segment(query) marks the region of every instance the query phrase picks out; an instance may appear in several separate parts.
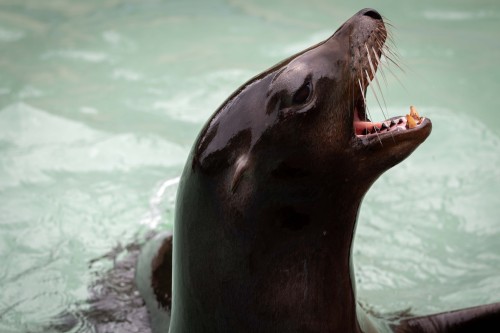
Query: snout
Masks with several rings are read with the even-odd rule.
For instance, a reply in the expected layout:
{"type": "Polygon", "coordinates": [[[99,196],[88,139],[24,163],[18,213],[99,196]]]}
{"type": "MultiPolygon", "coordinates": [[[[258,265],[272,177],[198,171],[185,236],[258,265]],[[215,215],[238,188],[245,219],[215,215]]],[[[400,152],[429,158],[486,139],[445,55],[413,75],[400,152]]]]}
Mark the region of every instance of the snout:
{"type": "Polygon", "coordinates": [[[383,21],[382,17],[380,14],[380,13],[373,9],[369,8],[365,8],[358,12],[355,16],[366,16],[371,18],[375,20],[379,20],[383,21]]]}

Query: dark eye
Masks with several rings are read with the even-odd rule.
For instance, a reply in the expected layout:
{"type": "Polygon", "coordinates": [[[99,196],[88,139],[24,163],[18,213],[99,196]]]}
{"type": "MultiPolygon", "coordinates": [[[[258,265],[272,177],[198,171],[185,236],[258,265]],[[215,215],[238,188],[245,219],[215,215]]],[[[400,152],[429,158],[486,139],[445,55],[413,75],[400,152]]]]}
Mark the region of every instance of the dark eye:
{"type": "Polygon", "coordinates": [[[307,82],[299,88],[295,93],[293,97],[292,102],[295,104],[301,104],[307,101],[311,93],[311,82],[307,82]]]}

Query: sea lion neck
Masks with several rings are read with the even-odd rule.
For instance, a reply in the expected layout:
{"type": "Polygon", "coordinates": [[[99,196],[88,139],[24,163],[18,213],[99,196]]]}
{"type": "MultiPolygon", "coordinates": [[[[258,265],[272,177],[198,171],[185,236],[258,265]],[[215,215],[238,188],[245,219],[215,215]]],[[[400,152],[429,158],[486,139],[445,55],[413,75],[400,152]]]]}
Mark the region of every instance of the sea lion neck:
{"type": "Polygon", "coordinates": [[[306,188],[306,183],[298,179],[294,186],[276,192],[280,187],[263,186],[269,180],[260,181],[253,187],[248,187],[245,180],[234,194],[214,185],[222,181],[207,179],[203,172],[195,171],[189,166],[185,170],[180,188],[176,218],[182,219],[183,224],[175,224],[174,234],[178,235],[174,244],[174,286],[171,331],[176,332],[222,332],[226,331],[247,332],[329,332],[360,332],[356,317],[356,305],[350,256],[357,215],[362,195],[357,196],[355,202],[350,194],[343,195],[327,187],[319,186],[320,181],[306,188]],[[191,219],[198,214],[190,207],[203,210],[203,220],[191,219]]]}
{"type": "MultiPolygon", "coordinates": [[[[319,332],[359,332],[359,326],[357,322],[354,278],[351,261],[351,247],[354,236],[357,216],[361,199],[354,203],[330,197],[330,200],[312,200],[307,203],[303,201],[297,204],[279,205],[268,207],[265,212],[258,214],[260,218],[258,230],[250,256],[248,273],[255,282],[250,284],[250,291],[246,295],[266,315],[257,321],[275,323],[269,313],[284,319],[277,331],[300,332],[304,331],[319,332]],[[301,316],[293,316],[299,312],[301,316]]],[[[278,326],[268,326],[274,328],[278,326]]]]}

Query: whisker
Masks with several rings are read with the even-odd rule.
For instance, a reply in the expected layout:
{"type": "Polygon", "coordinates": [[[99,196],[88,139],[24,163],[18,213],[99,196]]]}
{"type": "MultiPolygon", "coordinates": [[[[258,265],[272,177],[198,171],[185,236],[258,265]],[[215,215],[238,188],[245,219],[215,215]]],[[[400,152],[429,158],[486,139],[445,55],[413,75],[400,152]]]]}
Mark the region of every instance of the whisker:
{"type": "Polygon", "coordinates": [[[398,53],[391,48],[387,46],[385,46],[383,50],[385,54],[387,54],[394,58],[398,61],[401,61],[401,59],[398,53]]]}
{"type": "MultiPolygon", "coordinates": [[[[386,118],[387,118],[385,114],[384,113],[383,108],[381,104],[379,99],[375,90],[372,86],[372,85],[369,84],[368,86],[369,86],[376,99],[379,106],[382,111],[382,112],[386,118]]],[[[365,72],[365,73],[367,77],[367,79],[369,79],[369,75],[366,69],[365,72]]]]}
{"type": "Polygon", "coordinates": [[[390,24],[391,20],[391,19],[386,17],[383,15],[381,15],[384,22],[385,23],[386,23],[390,24]]]}
{"type": "MultiPolygon", "coordinates": [[[[369,83],[370,83],[370,80],[368,72],[365,70],[367,81],[368,79],[368,85],[372,91],[380,107],[380,103],[374,89],[373,88],[369,83]]],[[[379,132],[375,131],[377,138],[381,145],[383,145],[381,140],[379,132]]],[[[365,101],[365,110],[368,115],[369,113],[369,109],[365,101]]],[[[374,119],[371,116],[370,114],[370,119],[374,119]]]]}
{"type": "Polygon", "coordinates": [[[386,42],[389,46],[389,44],[393,46],[394,48],[396,45],[396,43],[392,35],[388,34],[386,37],[386,41],[388,42],[386,42]]]}
{"type": "Polygon", "coordinates": [[[383,71],[382,63],[380,58],[377,53],[375,49],[372,47],[373,52],[377,62],[378,71],[380,72],[384,80],[386,88],[388,87],[388,84],[387,79],[384,72],[383,71]]]}
{"type": "Polygon", "coordinates": [[[394,46],[396,46],[395,40],[393,35],[390,31],[386,30],[385,33],[385,37],[388,41],[388,42],[394,46]]]}
{"type": "Polygon", "coordinates": [[[379,32],[379,35],[385,39],[388,37],[388,33],[386,29],[383,27],[385,26],[379,25],[376,29],[377,32],[379,32]]]}
{"type": "Polygon", "coordinates": [[[358,80],[360,91],[362,95],[363,101],[366,107],[366,99],[364,93],[363,85],[361,81],[362,80],[358,78],[358,80]]]}
{"type": "Polygon", "coordinates": [[[404,73],[405,71],[396,61],[389,57],[385,54],[384,55],[384,56],[386,59],[397,67],[404,73]]]}
{"type": "Polygon", "coordinates": [[[379,49],[380,51],[381,49],[382,55],[385,55],[388,50],[387,49],[387,48],[384,43],[378,40],[375,41],[379,49]]]}
{"type": "Polygon", "coordinates": [[[385,25],[390,27],[392,29],[396,29],[396,26],[392,24],[388,19],[387,21],[384,17],[384,23],[385,25]]]}
{"type": "Polygon", "coordinates": [[[388,35],[388,36],[385,41],[383,48],[384,53],[387,54],[391,55],[394,58],[399,61],[401,61],[399,54],[395,51],[393,50],[397,50],[396,44],[392,37],[392,35],[388,35]]]}
{"type": "Polygon", "coordinates": [[[391,66],[386,66],[386,67],[389,71],[400,84],[402,87],[406,89],[406,87],[400,80],[396,74],[392,71],[391,66]]]}
{"type": "MultiPolygon", "coordinates": [[[[360,91],[362,95],[363,101],[365,107],[365,111],[367,110],[367,106],[365,94],[364,93],[363,84],[362,84],[360,79],[358,77],[359,88],[360,86],[360,91]]],[[[366,119],[366,113],[365,115],[365,121],[366,119]]]]}
{"type": "MultiPolygon", "coordinates": [[[[380,84],[376,75],[376,71],[373,65],[372,60],[368,46],[365,43],[365,47],[367,51],[367,54],[371,71],[372,71],[373,77],[372,82],[375,81],[379,90],[386,111],[387,111],[387,106],[380,84]]],[[[388,118],[386,113],[385,111],[384,113],[384,108],[380,105],[382,113],[385,119],[387,119],[388,118]]]]}
{"type": "MultiPolygon", "coordinates": [[[[353,90],[353,86],[352,82],[349,86],[348,91],[348,97],[351,101],[351,104],[350,104],[352,107],[353,113],[356,112],[354,110],[355,106],[354,108],[354,97],[353,90]]],[[[353,114],[353,118],[355,115],[353,114]]]]}
{"type": "Polygon", "coordinates": [[[368,75],[367,79],[367,83],[365,87],[364,82],[364,76],[361,68],[360,72],[360,76],[363,82],[362,88],[362,94],[364,102],[365,110],[365,121],[371,121],[371,119],[374,119],[371,114],[367,103],[366,94],[364,90],[370,85],[370,80],[368,75]]]}

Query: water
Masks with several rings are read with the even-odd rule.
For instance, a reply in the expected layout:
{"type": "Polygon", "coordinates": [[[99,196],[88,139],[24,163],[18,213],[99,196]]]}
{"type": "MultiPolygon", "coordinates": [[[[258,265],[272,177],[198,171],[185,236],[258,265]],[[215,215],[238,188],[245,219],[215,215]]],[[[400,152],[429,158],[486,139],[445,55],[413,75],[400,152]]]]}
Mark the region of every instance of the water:
{"type": "MultiPolygon", "coordinates": [[[[0,265],[0,332],[36,331],[51,316],[84,299],[95,273],[106,269],[104,264],[88,262],[151,228],[172,228],[176,182],[194,138],[207,118],[225,98],[244,81],[287,56],[329,36],[344,21],[361,8],[374,5],[362,0],[355,4],[338,1],[221,1],[97,0],[92,1],[34,0],[0,0],[0,265]]],[[[427,313],[500,301],[500,196],[500,122],[498,98],[500,69],[500,6],[497,1],[378,1],[376,7],[395,27],[392,31],[405,73],[392,66],[398,80],[388,72],[388,86],[383,88],[389,116],[406,114],[411,103],[432,119],[435,127],[429,140],[406,161],[384,175],[367,194],[360,216],[354,252],[359,299],[382,312],[412,307],[414,313],[427,313]]],[[[372,94],[368,95],[372,118],[383,118],[372,94]]]]}

